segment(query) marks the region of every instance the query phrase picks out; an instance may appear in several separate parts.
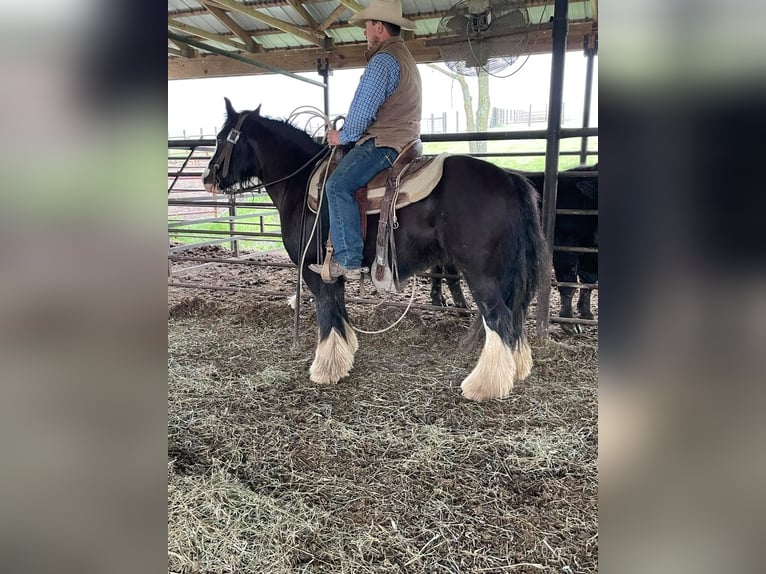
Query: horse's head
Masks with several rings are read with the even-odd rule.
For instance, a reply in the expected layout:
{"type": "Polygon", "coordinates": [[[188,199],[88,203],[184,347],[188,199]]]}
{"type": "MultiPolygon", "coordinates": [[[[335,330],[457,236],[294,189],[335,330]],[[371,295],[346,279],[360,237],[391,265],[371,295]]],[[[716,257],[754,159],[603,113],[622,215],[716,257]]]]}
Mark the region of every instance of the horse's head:
{"type": "Polygon", "coordinates": [[[237,184],[244,184],[260,176],[261,169],[256,156],[249,149],[246,138],[242,136],[242,129],[245,122],[248,118],[252,119],[260,116],[260,105],[256,110],[239,112],[235,111],[229,99],[225,97],[226,111],[226,120],[221,131],[217,134],[215,151],[202,177],[205,188],[208,192],[229,191],[237,184]]]}

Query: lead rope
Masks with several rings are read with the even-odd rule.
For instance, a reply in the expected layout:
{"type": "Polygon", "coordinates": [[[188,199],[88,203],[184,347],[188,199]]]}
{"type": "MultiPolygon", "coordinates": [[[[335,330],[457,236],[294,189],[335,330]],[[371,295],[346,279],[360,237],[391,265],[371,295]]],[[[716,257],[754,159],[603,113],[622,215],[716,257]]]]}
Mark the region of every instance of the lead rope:
{"type": "Polygon", "coordinates": [[[416,289],[416,280],[415,276],[411,277],[412,288],[412,292],[407,306],[400,317],[393,323],[387,327],[379,330],[371,331],[367,331],[356,327],[352,325],[351,326],[352,329],[360,333],[367,334],[378,334],[383,333],[391,329],[397,325],[403,320],[410,308],[414,300],[416,289]]]}

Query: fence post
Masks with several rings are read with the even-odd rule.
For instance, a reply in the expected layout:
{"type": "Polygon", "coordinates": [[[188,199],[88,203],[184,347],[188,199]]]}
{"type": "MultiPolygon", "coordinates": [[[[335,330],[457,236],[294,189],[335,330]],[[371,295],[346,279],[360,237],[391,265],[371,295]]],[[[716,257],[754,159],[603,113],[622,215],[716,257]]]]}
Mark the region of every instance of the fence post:
{"type": "MultiPolygon", "coordinates": [[[[598,47],[598,43],[597,39],[593,38],[589,34],[584,37],[583,43],[584,53],[587,58],[586,77],[583,117],[582,127],[585,128],[589,127],[590,119],[591,97],[593,77],[594,57],[597,53],[598,47]],[[591,46],[591,39],[593,43],[591,46]]],[[[580,164],[584,166],[587,162],[588,137],[586,136],[581,139],[580,160],[580,164]]]]}
{"type": "Polygon", "coordinates": [[[555,0],[552,35],[552,56],[549,101],[546,105],[547,130],[544,180],[542,194],[542,225],[547,248],[541,268],[537,298],[536,320],[537,334],[541,339],[547,338],[550,321],[550,303],[552,260],[557,199],[558,170],[560,145],[561,118],[563,95],[565,53],[567,40],[568,0],[555,0]]]}
{"type": "MultiPolygon", "coordinates": [[[[232,217],[236,216],[236,198],[235,194],[230,194],[229,199],[229,215],[232,217]]],[[[234,239],[231,242],[231,249],[233,252],[235,257],[239,257],[238,240],[234,239]]],[[[234,219],[230,219],[229,224],[230,229],[230,233],[233,238],[234,235],[235,227],[235,223],[234,219]]]]}

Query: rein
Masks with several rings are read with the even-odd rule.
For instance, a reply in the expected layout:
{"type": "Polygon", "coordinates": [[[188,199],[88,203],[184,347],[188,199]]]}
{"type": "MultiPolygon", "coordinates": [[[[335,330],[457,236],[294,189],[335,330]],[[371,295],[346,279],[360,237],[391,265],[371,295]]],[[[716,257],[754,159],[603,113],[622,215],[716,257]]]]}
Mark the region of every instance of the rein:
{"type": "Polygon", "coordinates": [[[320,158],[330,152],[330,148],[322,148],[319,152],[310,158],[307,162],[288,175],[273,181],[256,185],[247,189],[255,189],[267,187],[284,181],[293,177],[320,158]]]}
{"type": "MultiPolygon", "coordinates": [[[[228,174],[230,161],[234,147],[239,141],[241,134],[241,128],[249,112],[245,112],[240,115],[234,128],[231,129],[226,139],[226,146],[222,152],[223,164],[222,177],[225,178],[228,174]]],[[[319,152],[309,159],[301,166],[288,175],[267,183],[262,183],[247,188],[241,191],[246,191],[263,188],[285,181],[293,177],[326,155],[330,152],[330,148],[324,146],[319,152]]],[[[213,168],[217,170],[218,166],[217,163],[213,168]]]]}

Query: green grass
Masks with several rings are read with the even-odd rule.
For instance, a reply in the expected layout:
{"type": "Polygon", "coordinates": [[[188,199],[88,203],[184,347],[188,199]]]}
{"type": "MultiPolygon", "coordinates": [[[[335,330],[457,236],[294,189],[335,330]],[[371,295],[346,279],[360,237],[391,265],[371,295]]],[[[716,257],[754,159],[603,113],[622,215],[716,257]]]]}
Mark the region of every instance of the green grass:
{"type": "MultiPolygon", "coordinates": [[[[171,235],[171,240],[186,244],[192,244],[212,239],[223,239],[223,236],[215,234],[205,235],[206,234],[179,235],[174,231],[186,229],[210,231],[230,231],[229,222],[208,222],[173,228],[174,232],[171,235]]],[[[259,218],[255,218],[246,222],[234,222],[234,232],[279,232],[280,228],[279,218],[277,214],[263,216],[263,228],[259,218]]],[[[280,238],[255,238],[251,240],[239,240],[240,249],[258,251],[268,251],[284,247],[280,238]]],[[[180,218],[168,217],[168,223],[179,221],[180,218]]],[[[247,208],[239,208],[238,213],[246,213],[247,208]]]]}
{"type": "MultiPolygon", "coordinates": [[[[537,156],[505,157],[487,157],[483,158],[501,167],[525,171],[544,171],[546,142],[542,140],[509,140],[505,141],[487,141],[487,153],[503,153],[538,152],[543,155],[537,156]]],[[[424,154],[438,154],[444,152],[459,154],[469,154],[469,142],[435,142],[424,144],[424,154]]],[[[581,138],[567,138],[560,141],[560,151],[580,151],[581,138]]],[[[579,165],[579,155],[568,155],[559,157],[559,170],[565,170],[579,165]]],[[[594,136],[588,138],[588,151],[598,151],[598,138],[594,136]]],[[[587,164],[592,164],[598,161],[598,155],[588,156],[587,164]]]]}

